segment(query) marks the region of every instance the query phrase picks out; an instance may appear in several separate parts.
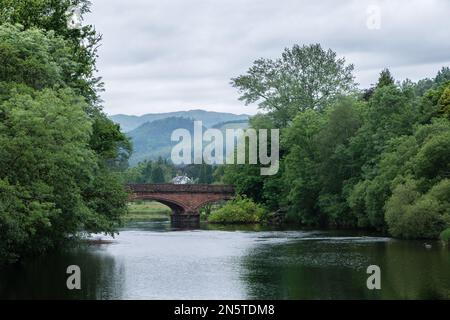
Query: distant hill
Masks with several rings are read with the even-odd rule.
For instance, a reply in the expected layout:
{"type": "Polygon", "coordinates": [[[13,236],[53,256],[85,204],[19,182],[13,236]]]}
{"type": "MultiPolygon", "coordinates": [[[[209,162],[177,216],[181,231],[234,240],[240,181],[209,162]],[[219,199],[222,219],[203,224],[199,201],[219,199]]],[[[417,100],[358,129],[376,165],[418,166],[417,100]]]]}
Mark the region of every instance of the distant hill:
{"type": "MultiPolygon", "coordinates": [[[[147,122],[137,128],[127,133],[133,143],[133,153],[129,160],[131,167],[145,160],[155,160],[159,157],[166,158],[170,158],[172,147],[176,145],[179,142],[171,142],[171,135],[173,131],[179,128],[187,129],[193,137],[194,120],[192,119],[181,117],[170,117],[147,122]]],[[[239,128],[246,129],[248,126],[248,120],[238,120],[236,121],[225,121],[217,123],[212,126],[224,132],[226,128],[231,128],[235,129],[239,128]]],[[[204,130],[208,129],[204,124],[204,130]]]]}
{"type": "Polygon", "coordinates": [[[123,132],[129,132],[148,122],[152,122],[156,120],[160,120],[168,118],[178,117],[202,121],[204,126],[208,128],[221,123],[233,121],[248,120],[249,115],[243,114],[238,115],[230,113],[225,113],[200,110],[192,110],[188,111],[183,111],[164,113],[157,113],[138,116],[120,114],[111,116],[110,117],[114,122],[120,124],[123,132]]]}

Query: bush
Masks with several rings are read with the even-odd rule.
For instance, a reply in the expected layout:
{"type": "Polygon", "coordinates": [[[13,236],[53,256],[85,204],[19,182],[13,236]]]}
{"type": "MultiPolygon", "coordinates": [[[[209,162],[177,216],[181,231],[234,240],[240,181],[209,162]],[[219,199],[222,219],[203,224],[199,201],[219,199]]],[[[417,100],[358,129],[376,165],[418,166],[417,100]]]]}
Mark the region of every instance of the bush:
{"type": "Polygon", "coordinates": [[[440,234],[440,239],[443,241],[450,242],[450,228],[449,228],[445,230],[440,234]]]}
{"type": "Polygon", "coordinates": [[[260,205],[254,202],[250,199],[245,197],[236,197],[236,198],[228,202],[221,208],[215,211],[213,211],[208,219],[209,222],[214,223],[231,223],[235,224],[242,223],[264,223],[267,219],[267,215],[265,209],[260,205]]]}
{"type": "Polygon", "coordinates": [[[422,195],[417,190],[417,182],[411,179],[406,179],[406,182],[397,186],[394,190],[392,195],[386,205],[386,220],[391,234],[396,237],[412,239],[413,238],[438,238],[440,231],[450,226],[449,204],[448,201],[450,190],[450,180],[446,179],[441,181],[431,188],[426,194],[422,195]]]}

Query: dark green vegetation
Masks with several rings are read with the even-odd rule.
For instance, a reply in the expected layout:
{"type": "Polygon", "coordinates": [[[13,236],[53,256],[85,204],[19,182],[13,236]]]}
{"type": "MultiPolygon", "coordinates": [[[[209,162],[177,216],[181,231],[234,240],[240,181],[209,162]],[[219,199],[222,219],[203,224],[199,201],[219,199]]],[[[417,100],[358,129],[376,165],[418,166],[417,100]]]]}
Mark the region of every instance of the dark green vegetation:
{"type": "Polygon", "coordinates": [[[445,230],[440,234],[440,238],[442,241],[449,242],[450,242],[450,228],[449,228],[445,230]]]}
{"type": "Polygon", "coordinates": [[[203,164],[196,165],[176,166],[168,160],[160,157],[157,161],[145,161],[140,163],[136,166],[132,167],[125,171],[123,175],[126,183],[171,183],[173,178],[178,175],[183,175],[189,177],[192,181],[192,183],[205,184],[211,184],[220,178],[215,175],[222,172],[218,168],[211,165],[203,164]]]}
{"type": "Polygon", "coordinates": [[[86,26],[76,29],[69,28],[67,23],[71,6],[76,4],[82,7],[82,14],[88,11],[88,1],[4,0],[0,2],[0,240],[0,263],[16,260],[28,255],[40,254],[62,244],[70,237],[76,237],[81,232],[99,232],[114,233],[121,222],[121,217],[126,211],[126,195],[119,171],[126,166],[130,145],[118,126],[108,119],[102,111],[98,94],[102,87],[101,79],[94,77],[96,52],[101,36],[97,34],[92,26],[86,26]]]}
{"type": "Polygon", "coordinates": [[[232,122],[247,121],[250,116],[243,114],[239,115],[228,113],[215,112],[202,110],[190,110],[188,111],[181,111],[165,113],[148,114],[140,116],[126,115],[121,114],[119,115],[114,115],[110,117],[113,121],[119,124],[124,132],[130,132],[147,123],[153,122],[157,120],[161,120],[169,118],[178,118],[193,119],[202,122],[205,127],[212,127],[224,122],[232,122]]]}
{"type": "Polygon", "coordinates": [[[425,79],[415,83],[408,80],[397,84],[387,69],[381,72],[378,83],[368,90],[356,91],[352,74],[353,66],[338,58],[331,50],[325,51],[318,45],[287,48],[279,60],[258,59],[247,73],[232,80],[233,85],[240,91],[242,100],[248,103],[257,102],[266,113],[257,115],[249,121],[253,128],[281,128],[280,172],[273,176],[260,176],[259,165],[225,166],[223,181],[235,185],[238,194],[245,195],[271,210],[283,208],[288,212],[287,220],[309,226],[348,227],[371,228],[388,232],[396,237],[411,238],[437,238],[442,231],[450,226],[450,68],[442,68],[434,79],[425,79]]]}

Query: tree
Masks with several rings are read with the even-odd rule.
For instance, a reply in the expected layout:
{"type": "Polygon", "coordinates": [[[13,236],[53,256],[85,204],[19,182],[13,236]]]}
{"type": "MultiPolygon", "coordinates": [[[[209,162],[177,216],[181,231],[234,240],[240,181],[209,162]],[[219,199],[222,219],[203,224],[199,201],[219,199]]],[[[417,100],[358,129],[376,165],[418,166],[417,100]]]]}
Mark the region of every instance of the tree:
{"type": "Polygon", "coordinates": [[[438,108],[438,112],[448,119],[450,120],[450,81],[446,83],[446,84],[443,88],[442,93],[437,103],[438,108]]]}
{"type": "Polygon", "coordinates": [[[285,171],[284,180],[288,185],[288,193],[287,198],[294,216],[296,220],[306,225],[322,225],[326,224],[326,216],[319,211],[316,205],[321,189],[320,181],[318,179],[320,167],[317,161],[319,154],[317,139],[319,132],[323,129],[326,122],[325,114],[319,112],[314,110],[308,110],[297,115],[292,124],[286,132],[283,143],[289,151],[285,158],[285,171]]]}
{"type": "Polygon", "coordinates": [[[61,0],[57,1],[49,0],[4,0],[0,5],[1,18],[5,24],[1,35],[0,56],[1,60],[6,62],[1,71],[3,81],[11,81],[23,83],[36,89],[55,86],[62,87],[69,87],[77,94],[81,95],[87,103],[84,111],[94,119],[94,126],[92,146],[103,158],[105,145],[109,144],[109,156],[115,152],[116,158],[104,158],[106,164],[124,168],[131,152],[131,145],[126,137],[120,130],[101,110],[99,92],[103,90],[103,84],[100,78],[95,76],[96,68],[97,49],[100,45],[101,37],[92,25],[84,25],[77,28],[70,27],[68,20],[75,8],[79,10],[80,18],[83,19],[83,15],[89,12],[90,0],[61,0]],[[20,24],[14,27],[8,24],[20,24]]]}
{"type": "Polygon", "coordinates": [[[199,183],[207,184],[211,184],[213,181],[213,169],[211,165],[205,164],[201,164],[200,166],[199,183]]]}
{"type": "Polygon", "coordinates": [[[159,165],[156,165],[156,166],[152,168],[151,177],[151,182],[154,183],[163,183],[165,182],[164,173],[162,169],[159,165]]]}
{"type": "Polygon", "coordinates": [[[13,23],[23,22],[23,26],[6,24],[0,26],[0,131],[0,189],[5,192],[0,197],[0,262],[14,260],[30,254],[43,253],[84,232],[105,232],[113,234],[121,222],[121,215],[126,212],[127,196],[120,176],[111,169],[118,169],[126,160],[129,149],[128,141],[118,128],[108,120],[97,103],[98,88],[91,73],[94,69],[95,58],[88,53],[88,35],[71,37],[72,33],[64,34],[64,28],[55,30],[43,30],[35,27],[53,26],[53,18],[62,16],[58,10],[61,1],[5,1],[0,4],[2,18],[13,23]],[[44,12],[37,12],[35,17],[27,5],[40,7],[44,12]],[[34,20],[39,16],[41,20],[34,20]]]}
{"type": "Polygon", "coordinates": [[[395,81],[390,72],[389,69],[386,68],[381,71],[376,87],[376,88],[380,88],[386,86],[390,86],[395,84],[395,81]]]}
{"type": "Polygon", "coordinates": [[[351,67],[341,60],[332,72],[327,68],[334,59],[324,59],[325,51],[314,46],[302,47],[295,46],[292,50],[286,49],[281,58],[276,60],[258,59],[245,75],[232,79],[232,84],[240,90],[241,99],[248,103],[258,102],[261,108],[269,112],[252,117],[250,124],[253,128],[281,128],[280,168],[278,176],[260,177],[256,165],[242,165],[216,170],[217,174],[223,173],[223,181],[234,185],[237,193],[246,196],[272,210],[288,208],[288,220],[311,226],[367,227],[379,230],[389,230],[393,235],[401,237],[429,237],[434,238],[448,226],[448,207],[446,181],[450,175],[449,94],[449,68],[442,68],[434,79],[423,79],[416,84],[409,80],[397,84],[388,69],[382,70],[376,85],[357,95],[352,92],[351,67]],[[330,83],[322,76],[335,72],[346,74],[339,81],[330,83]],[[330,63],[317,66],[325,60],[330,63]]]}
{"type": "Polygon", "coordinates": [[[434,81],[437,86],[441,85],[450,81],[450,67],[442,67],[438,72],[435,78],[434,77],[434,81]]]}
{"type": "Polygon", "coordinates": [[[4,197],[0,197],[0,207],[5,208],[0,213],[0,234],[3,254],[2,259],[9,259],[27,254],[44,252],[60,243],[69,235],[77,236],[80,231],[92,232],[102,231],[111,233],[120,223],[120,214],[125,210],[126,194],[121,185],[120,188],[110,180],[105,184],[105,174],[100,175],[96,154],[87,147],[90,137],[92,123],[84,112],[84,104],[81,100],[75,105],[76,97],[69,89],[53,90],[34,91],[33,96],[13,92],[10,98],[0,105],[1,122],[0,128],[0,179],[6,193],[4,197]],[[107,202],[113,204],[109,208],[100,205],[107,202]],[[21,231],[17,230],[19,224],[21,231]]]}
{"type": "Polygon", "coordinates": [[[241,94],[240,100],[242,100],[247,104],[258,102],[261,108],[268,111],[275,121],[277,126],[285,126],[294,118],[297,113],[308,109],[323,110],[329,102],[339,95],[350,92],[354,89],[353,65],[346,65],[344,58],[337,58],[336,53],[331,50],[324,51],[319,44],[304,46],[294,45],[291,49],[286,48],[281,58],[274,60],[261,58],[255,61],[252,67],[248,70],[246,75],[242,75],[231,80],[231,84],[238,89],[241,94]]]}
{"type": "MultiPolygon", "coordinates": [[[[0,20],[2,23],[19,24],[26,30],[38,29],[42,30],[51,31],[58,37],[64,40],[70,51],[71,59],[66,62],[74,65],[72,72],[65,74],[66,81],[71,83],[71,86],[76,92],[84,97],[90,107],[94,106],[98,107],[100,100],[98,92],[102,90],[103,86],[101,79],[95,76],[96,69],[95,65],[97,56],[97,49],[101,40],[101,36],[95,30],[94,26],[90,25],[85,25],[75,28],[71,27],[68,22],[75,8],[79,11],[80,19],[83,19],[83,15],[89,12],[90,4],[90,0],[2,0],[0,3],[0,20]]],[[[35,57],[39,57],[36,53],[35,57]]]]}
{"type": "Polygon", "coordinates": [[[386,220],[389,226],[389,230],[391,234],[397,237],[408,238],[437,238],[441,232],[450,226],[450,203],[448,199],[450,199],[450,180],[446,179],[439,182],[427,193],[423,195],[419,192],[419,188],[416,181],[407,178],[404,184],[398,185],[394,190],[392,196],[388,201],[386,205],[386,220]]]}

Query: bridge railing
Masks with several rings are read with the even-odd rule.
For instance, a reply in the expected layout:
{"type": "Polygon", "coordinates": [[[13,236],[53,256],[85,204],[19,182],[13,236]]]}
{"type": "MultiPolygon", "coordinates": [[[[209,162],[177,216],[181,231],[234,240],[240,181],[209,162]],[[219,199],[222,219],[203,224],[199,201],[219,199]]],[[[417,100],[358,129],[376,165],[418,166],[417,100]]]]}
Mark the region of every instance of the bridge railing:
{"type": "Polygon", "coordinates": [[[227,185],[219,185],[197,184],[127,184],[126,187],[132,192],[172,192],[211,193],[217,193],[234,194],[234,187],[227,185]]]}

